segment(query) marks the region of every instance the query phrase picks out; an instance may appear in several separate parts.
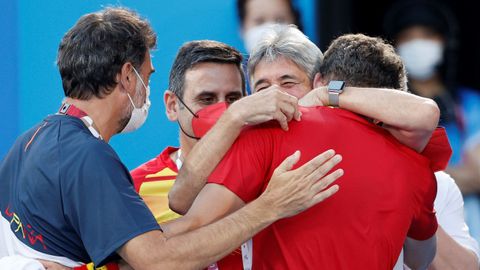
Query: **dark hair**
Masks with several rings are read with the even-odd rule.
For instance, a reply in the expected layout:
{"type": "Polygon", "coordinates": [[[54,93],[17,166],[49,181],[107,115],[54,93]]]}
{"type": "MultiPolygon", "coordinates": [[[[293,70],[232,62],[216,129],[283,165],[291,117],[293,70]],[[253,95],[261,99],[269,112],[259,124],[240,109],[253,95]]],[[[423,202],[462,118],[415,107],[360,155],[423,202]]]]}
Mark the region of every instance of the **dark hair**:
{"type": "Polygon", "coordinates": [[[399,33],[408,28],[414,26],[424,26],[434,31],[442,36],[445,40],[444,61],[437,68],[440,75],[447,88],[454,97],[456,96],[457,66],[458,33],[459,29],[455,16],[447,6],[437,1],[425,0],[409,0],[396,2],[386,13],[384,19],[384,30],[388,39],[395,41],[399,33]]]}
{"type": "MultiPolygon", "coordinates": [[[[298,28],[301,31],[303,31],[303,25],[302,25],[300,12],[298,10],[293,4],[293,0],[285,0],[288,4],[294,19],[294,23],[298,28]]],[[[237,11],[240,22],[240,25],[243,25],[245,20],[246,14],[246,7],[248,0],[237,0],[237,11]]]]}
{"type": "Polygon", "coordinates": [[[458,26],[454,15],[447,7],[440,3],[428,0],[409,0],[407,1],[400,1],[391,6],[385,15],[383,27],[387,38],[394,40],[400,32],[410,27],[419,25],[427,27],[445,37],[447,43],[450,42],[450,46],[456,46],[456,37],[458,30],[458,26]]]}
{"type": "Polygon", "coordinates": [[[94,96],[101,98],[109,94],[117,84],[116,77],[125,63],[130,62],[138,69],[144,61],[147,51],[154,48],[156,44],[156,35],[147,21],[141,18],[134,12],[125,8],[107,8],[96,13],[92,13],[82,16],[77,22],[64,36],[59,46],[57,62],[62,80],[65,96],[83,100],[87,100],[94,96]]]}
{"type": "Polygon", "coordinates": [[[242,65],[243,58],[239,51],[232,47],[222,42],[207,40],[200,40],[198,41],[191,41],[182,45],[178,52],[171,69],[169,79],[169,90],[176,94],[178,96],[182,98],[184,93],[185,75],[187,71],[195,66],[196,64],[208,62],[234,64],[237,66],[241,75],[242,83],[242,92],[245,96],[245,77],[242,65]]]}
{"type": "Polygon", "coordinates": [[[363,87],[380,87],[398,89],[405,91],[407,90],[405,68],[401,59],[395,52],[394,48],[379,38],[369,37],[362,34],[348,34],[336,38],[330,45],[324,55],[324,60],[320,67],[320,74],[329,80],[344,80],[347,85],[363,87]]]}

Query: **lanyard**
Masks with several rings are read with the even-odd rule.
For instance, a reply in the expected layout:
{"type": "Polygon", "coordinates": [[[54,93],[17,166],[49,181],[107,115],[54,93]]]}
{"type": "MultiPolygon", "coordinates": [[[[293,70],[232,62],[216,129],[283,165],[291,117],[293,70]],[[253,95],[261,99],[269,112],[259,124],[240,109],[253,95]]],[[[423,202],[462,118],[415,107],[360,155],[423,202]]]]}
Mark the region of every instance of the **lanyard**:
{"type": "Polygon", "coordinates": [[[94,126],[93,121],[85,112],[71,104],[64,102],[66,103],[63,103],[59,110],[58,114],[68,115],[74,117],[79,118],[85,125],[94,137],[103,140],[103,139],[100,133],[96,130],[94,126]]]}
{"type": "Polygon", "coordinates": [[[249,239],[248,241],[241,245],[242,256],[243,268],[245,270],[250,270],[252,269],[253,259],[253,243],[252,239],[249,239]]]}
{"type": "Polygon", "coordinates": [[[177,156],[175,160],[175,164],[176,164],[178,170],[180,170],[183,164],[182,160],[181,159],[181,150],[180,148],[177,152],[177,156]]]}

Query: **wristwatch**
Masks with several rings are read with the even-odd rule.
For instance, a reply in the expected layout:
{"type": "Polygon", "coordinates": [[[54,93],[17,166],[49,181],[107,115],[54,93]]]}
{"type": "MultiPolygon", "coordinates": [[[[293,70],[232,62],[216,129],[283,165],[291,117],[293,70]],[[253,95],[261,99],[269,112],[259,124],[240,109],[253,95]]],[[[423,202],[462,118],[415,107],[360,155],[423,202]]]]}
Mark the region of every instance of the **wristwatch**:
{"type": "Polygon", "coordinates": [[[343,91],[345,84],[345,82],[344,81],[340,81],[332,80],[334,81],[330,81],[328,85],[328,96],[329,106],[335,107],[339,107],[339,95],[344,92],[343,91]]]}

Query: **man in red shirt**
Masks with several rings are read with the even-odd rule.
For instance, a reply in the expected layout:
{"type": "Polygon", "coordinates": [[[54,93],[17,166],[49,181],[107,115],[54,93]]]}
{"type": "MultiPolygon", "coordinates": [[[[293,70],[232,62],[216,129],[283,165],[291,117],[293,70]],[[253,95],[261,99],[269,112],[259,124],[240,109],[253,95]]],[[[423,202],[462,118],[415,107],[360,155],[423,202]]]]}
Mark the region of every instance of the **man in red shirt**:
{"type": "MultiPolygon", "coordinates": [[[[243,96],[244,88],[242,81],[243,74],[239,66],[241,62],[241,56],[236,50],[222,43],[209,41],[195,41],[186,43],[179,51],[172,68],[169,90],[165,94],[165,102],[169,119],[179,123],[180,148],[168,147],[157,157],[143,164],[131,172],[136,188],[159,222],[170,221],[181,216],[169,209],[168,195],[177,175],[179,167],[197,142],[191,123],[195,116],[203,117],[198,111],[212,104],[225,103],[222,108],[243,96]],[[223,55],[219,55],[219,51],[223,51],[223,55]]],[[[253,124],[272,119],[277,119],[282,126],[286,128],[286,122],[292,118],[297,111],[296,106],[296,98],[275,89],[270,89],[242,99],[229,106],[221,121],[223,129],[238,134],[245,123],[253,124]]],[[[241,258],[234,256],[229,256],[218,263],[219,268],[230,268],[238,261],[237,268],[241,268],[241,258]]],[[[368,102],[360,102],[363,106],[368,106],[368,102]]],[[[314,44],[313,48],[321,54],[314,44]]],[[[232,254],[240,255],[239,251],[232,254]]]]}
{"type": "MultiPolygon", "coordinates": [[[[386,130],[375,125],[372,120],[335,108],[318,107],[303,110],[302,121],[290,123],[288,132],[278,129],[273,122],[245,131],[238,139],[211,176],[209,182],[199,195],[183,221],[187,223],[206,224],[239,208],[244,204],[259,196],[267,184],[273,170],[284,157],[298,149],[302,152],[300,165],[318,152],[332,148],[342,155],[345,174],[339,182],[342,191],[325,203],[295,217],[277,222],[256,236],[253,245],[253,267],[263,269],[319,269],[354,269],[360,267],[367,269],[391,269],[395,264],[406,236],[428,245],[427,251],[433,251],[427,257],[425,264],[433,257],[434,250],[434,236],[437,226],[433,208],[436,186],[430,166],[430,161],[399,143],[386,130]],[[219,207],[215,201],[223,201],[219,207]]],[[[333,68],[315,79],[314,86],[319,86],[327,80],[342,79],[347,81],[347,85],[380,86],[390,88],[407,89],[403,65],[391,47],[378,40],[359,36],[351,36],[342,39],[328,51],[338,49],[346,54],[334,55],[348,61],[333,61],[333,68]],[[362,76],[355,73],[359,70],[368,71],[370,81],[361,80],[362,76]]],[[[400,99],[405,97],[399,92],[400,99]]]]}

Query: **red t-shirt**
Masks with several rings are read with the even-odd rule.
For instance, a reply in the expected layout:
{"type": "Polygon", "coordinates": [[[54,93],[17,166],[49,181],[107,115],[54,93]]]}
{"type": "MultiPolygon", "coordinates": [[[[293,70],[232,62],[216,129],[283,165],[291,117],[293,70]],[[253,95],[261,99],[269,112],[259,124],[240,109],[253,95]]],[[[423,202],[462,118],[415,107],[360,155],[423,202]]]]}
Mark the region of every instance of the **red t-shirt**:
{"type": "MultiPolygon", "coordinates": [[[[178,173],[178,169],[174,161],[169,156],[179,148],[167,147],[161,154],[131,171],[131,173],[136,191],[138,192],[152,212],[159,223],[161,223],[175,219],[181,216],[170,210],[168,202],[168,193],[173,185],[178,173]]],[[[218,269],[242,269],[242,263],[241,250],[239,248],[221,260],[217,262],[218,269]]]]}
{"type": "Polygon", "coordinates": [[[223,184],[247,203],[258,197],[266,187],[275,168],[288,156],[300,149],[302,155],[297,167],[326,150],[333,149],[344,157],[339,167],[344,169],[345,175],[336,182],[341,188],[334,196],[296,216],[277,221],[253,238],[253,269],[392,269],[397,260],[406,236],[419,240],[428,239],[436,233],[437,225],[433,204],[436,193],[436,183],[427,158],[402,145],[385,130],[372,124],[360,116],[344,110],[325,107],[303,108],[302,121],[289,123],[289,131],[282,131],[274,121],[244,131],[209,178],[209,183],[223,184]]]}

